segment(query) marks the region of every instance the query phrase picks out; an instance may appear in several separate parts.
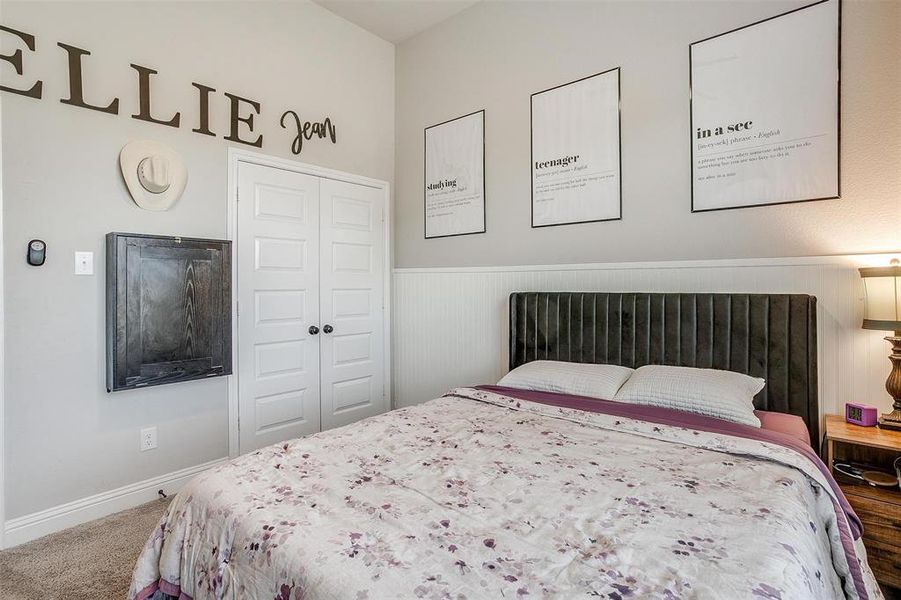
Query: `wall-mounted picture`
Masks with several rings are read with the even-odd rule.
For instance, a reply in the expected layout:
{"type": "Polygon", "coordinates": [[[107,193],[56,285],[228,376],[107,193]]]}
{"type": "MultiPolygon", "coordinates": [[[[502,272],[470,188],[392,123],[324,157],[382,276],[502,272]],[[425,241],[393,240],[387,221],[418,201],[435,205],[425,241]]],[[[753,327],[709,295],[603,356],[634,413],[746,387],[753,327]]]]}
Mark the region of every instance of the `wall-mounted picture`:
{"type": "Polygon", "coordinates": [[[107,318],[107,391],[116,391],[232,374],[231,326],[231,242],[225,241],[118,233],[108,233],[107,238],[107,318]]]}
{"type": "Polygon", "coordinates": [[[485,172],[484,141],[485,111],[481,110],[473,113],[425,128],[424,135],[424,226],[426,239],[481,233],[486,232],[485,201],[485,172]]]}
{"type": "Polygon", "coordinates": [[[621,219],[622,182],[621,177],[620,68],[610,70],[536,93],[531,95],[531,152],[532,228],[621,219]]]}
{"type": "Polygon", "coordinates": [[[690,98],[692,185],[692,212],[696,212],[839,198],[839,106],[840,0],[824,0],[690,45],[690,98]]]}

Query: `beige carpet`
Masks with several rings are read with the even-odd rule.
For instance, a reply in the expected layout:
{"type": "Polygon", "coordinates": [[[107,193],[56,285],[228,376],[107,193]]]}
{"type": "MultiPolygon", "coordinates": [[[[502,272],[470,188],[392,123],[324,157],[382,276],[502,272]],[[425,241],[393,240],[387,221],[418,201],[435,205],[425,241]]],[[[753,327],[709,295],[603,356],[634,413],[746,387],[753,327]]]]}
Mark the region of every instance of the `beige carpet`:
{"type": "Polygon", "coordinates": [[[0,552],[0,600],[120,600],[126,597],[134,564],[145,542],[163,514],[169,501],[159,500],[94,521],[0,552]]]}

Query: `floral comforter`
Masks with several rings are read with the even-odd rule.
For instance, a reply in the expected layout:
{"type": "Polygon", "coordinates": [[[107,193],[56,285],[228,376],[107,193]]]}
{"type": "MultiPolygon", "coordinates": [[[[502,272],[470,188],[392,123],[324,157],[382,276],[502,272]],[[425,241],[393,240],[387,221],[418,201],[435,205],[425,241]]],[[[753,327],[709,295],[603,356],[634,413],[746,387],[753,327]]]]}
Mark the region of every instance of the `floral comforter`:
{"type": "Polygon", "coordinates": [[[128,599],[162,598],[263,600],[421,598],[429,599],[522,598],[745,598],[772,599],[881,598],[855,533],[856,518],[815,463],[797,451],[777,443],[652,420],[624,417],[604,408],[618,403],[593,402],[591,410],[527,400],[512,393],[462,387],[426,404],[395,411],[339,429],[258,450],[198,476],[179,493],[144,548],[134,572],[128,599]]]}

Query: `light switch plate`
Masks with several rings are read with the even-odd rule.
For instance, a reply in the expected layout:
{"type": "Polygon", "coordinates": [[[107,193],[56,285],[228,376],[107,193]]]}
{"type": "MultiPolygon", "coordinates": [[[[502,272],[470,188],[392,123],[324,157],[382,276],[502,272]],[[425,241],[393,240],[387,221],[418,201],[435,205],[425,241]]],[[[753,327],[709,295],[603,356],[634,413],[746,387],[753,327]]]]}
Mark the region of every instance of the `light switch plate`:
{"type": "Polygon", "coordinates": [[[94,254],[93,252],[75,252],[75,269],[74,273],[77,275],[94,275],[94,268],[93,264],[94,254]]]}

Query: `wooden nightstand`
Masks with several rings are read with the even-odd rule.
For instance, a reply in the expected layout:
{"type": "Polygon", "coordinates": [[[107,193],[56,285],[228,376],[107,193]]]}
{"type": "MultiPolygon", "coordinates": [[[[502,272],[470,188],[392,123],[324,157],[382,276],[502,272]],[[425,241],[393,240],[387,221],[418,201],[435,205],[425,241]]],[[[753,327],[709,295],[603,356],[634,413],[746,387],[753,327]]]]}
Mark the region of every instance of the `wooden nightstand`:
{"type": "MultiPolygon", "coordinates": [[[[863,539],[867,550],[869,563],[880,584],[901,589],[901,489],[878,488],[833,472],[847,499],[863,523],[864,529],[863,539]]],[[[842,415],[827,415],[825,446],[826,463],[832,471],[833,461],[842,460],[869,465],[890,471],[894,460],[901,455],[901,431],[882,430],[876,427],[862,427],[846,423],[842,415]]]]}

